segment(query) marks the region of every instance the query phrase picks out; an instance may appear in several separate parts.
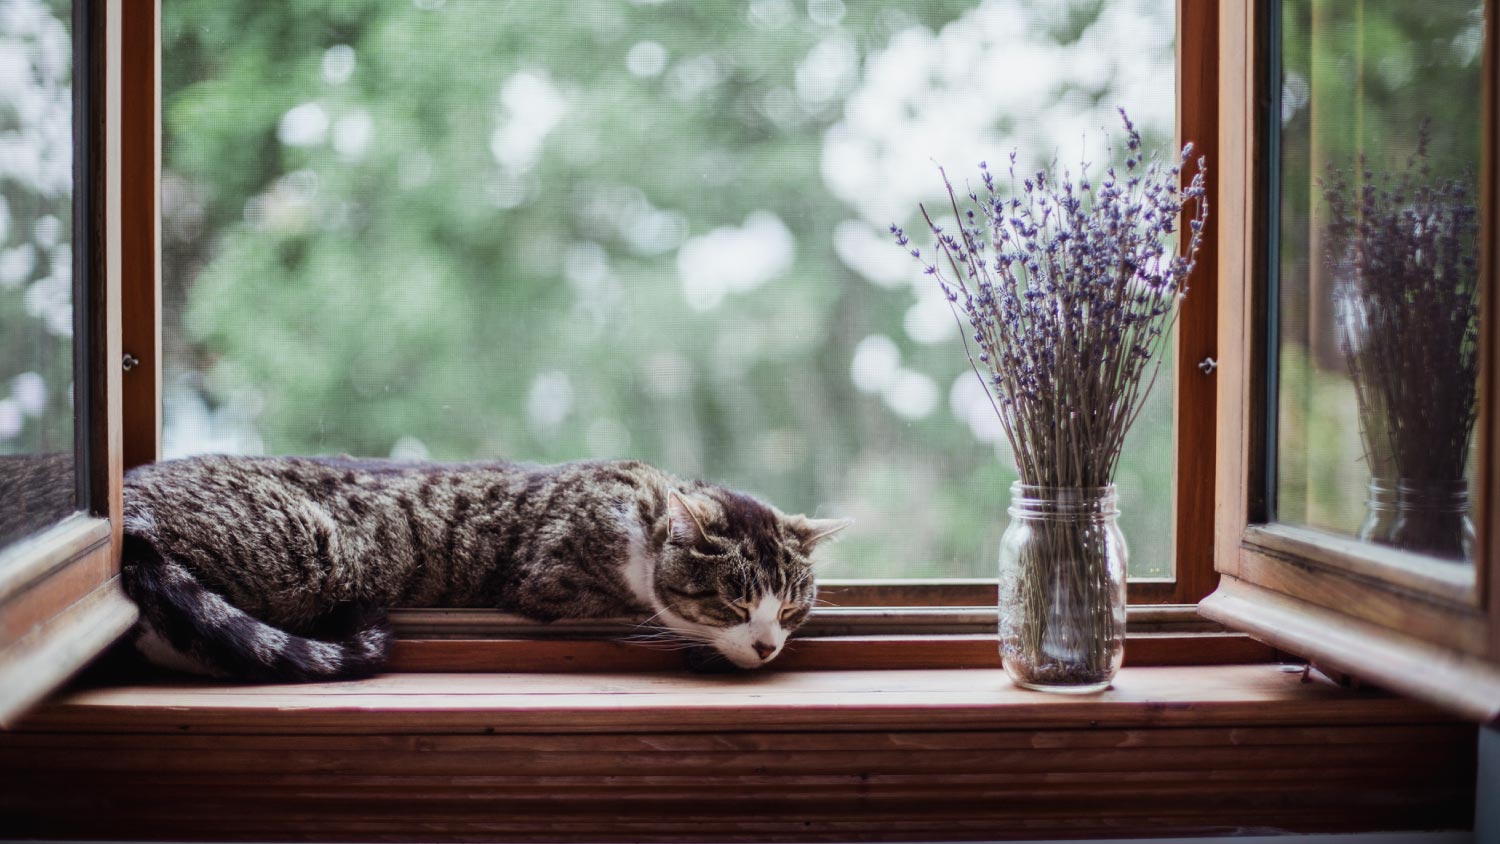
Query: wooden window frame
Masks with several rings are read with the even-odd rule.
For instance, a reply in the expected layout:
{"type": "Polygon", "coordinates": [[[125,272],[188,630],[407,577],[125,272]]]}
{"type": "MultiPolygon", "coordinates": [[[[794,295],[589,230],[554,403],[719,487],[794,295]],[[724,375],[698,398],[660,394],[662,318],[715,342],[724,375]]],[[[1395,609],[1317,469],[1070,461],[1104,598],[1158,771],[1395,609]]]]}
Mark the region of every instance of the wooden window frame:
{"type": "MultiPolygon", "coordinates": [[[[1174,369],[1173,421],[1172,558],[1173,576],[1164,578],[1131,578],[1127,585],[1128,601],[1132,606],[1193,605],[1214,591],[1218,581],[1214,565],[1214,530],[1215,450],[1218,335],[1218,213],[1211,207],[1189,295],[1182,300],[1172,352],[1174,369]]],[[[1176,144],[1194,143],[1194,161],[1183,173],[1184,184],[1194,176],[1199,155],[1208,159],[1206,176],[1211,196],[1218,176],[1219,3],[1199,0],[1176,0],[1176,144]]],[[[850,606],[993,606],[996,602],[996,581],[991,579],[945,580],[894,579],[886,581],[842,579],[825,583],[835,600],[850,606]]]]}
{"type": "Polygon", "coordinates": [[[1274,172],[1275,82],[1270,79],[1275,0],[1225,0],[1221,28],[1219,215],[1225,235],[1219,259],[1220,286],[1219,341],[1226,354],[1220,365],[1216,566],[1221,578],[1218,590],[1199,605],[1203,615],[1326,667],[1446,706],[1482,722],[1500,719],[1500,440],[1500,344],[1497,340],[1497,304],[1500,286],[1493,246],[1500,231],[1494,208],[1500,193],[1495,164],[1500,138],[1496,134],[1496,17],[1493,4],[1488,6],[1482,99],[1485,147],[1481,178],[1483,205],[1481,372],[1479,438],[1478,541],[1473,569],[1454,567],[1314,529],[1274,522],[1268,499],[1270,396],[1265,336],[1270,305],[1268,240],[1274,220],[1268,200],[1274,172]]]}
{"type": "MultiPolygon", "coordinates": [[[[1183,303],[1174,350],[1173,451],[1173,577],[1131,579],[1127,591],[1132,605],[1193,605],[1214,590],[1216,578],[1213,566],[1213,516],[1211,504],[1214,487],[1215,374],[1202,366],[1215,358],[1217,341],[1216,221],[1211,213],[1190,294],[1183,303]]],[[[124,349],[138,361],[124,384],[124,447],[126,468],[160,459],[161,405],[160,267],[156,247],[159,221],[156,192],[141,184],[126,243],[140,243],[143,266],[126,277],[124,349]]],[[[1177,0],[1176,35],[1177,144],[1190,140],[1210,162],[1210,186],[1217,150],[1218,4],[1177,0]]],[[[996,602],[995,579],[839,579],[823,582],[825,594],[848,606],[993,606],[996,602]]],[[[139,11],[132,4],[128,33],[132,54],[150,45],[152,67],[159,66],[159,0],[146,0],[139,11]]],[[[126,80],[134,100],[142,105],[135,113],[159,115],[159,71],[151,75],[140,73],[126,80]]],[[[138,166],[125,172],[126,180],[150,174],[152,186],[159,173],[159,155],[135,159],[138,166]]],[[[153,127],[131,126],[136,138],[150,137],[155,151],[160,147],[159,118],[153,127]]],[[[148,61],[142,52],[134,57],[142,68],[148,61]]],[[[1195,171],[1191,167],[1182,175],[1185,183],[1195,171]]]]}
{"type": "MultiPolygon", "coordinates": [[[[1195,834],[1272,826],[1304,832],[1464,827],[1472,813],[1473,730],[1430,707],[1369,689],[1348,689],[1267,664],[1142,668],[1135,666],[1267,661],[1273,652],[1245,637],[1181,630],[1193,621],[1190,601],[1132,608],[1128,664],[1111,691],[1075,699],[1016,690],[997,668],[990,620],[960,603],[992,605],[984,582],[894,583],[829,584],[830,596],[852,606],[819,617],[825,636],[793,640],[783,660],[804,668],[921,668],[804,675],[773,673],[728,678],[620,673],[566,677],[567,670],[630,672],[663,655],[598,639],[599,631],[553,626],[550,641],[526,626],[507,639],[502,618],[433,609],[397,614],[411,636],[397,642],[396,671],[484,671],[490,676],[389,676],[348,683],[268,687],[187,683],[77,689],[42,707],[14,732],[0,732],[0,821],[24,834],[209,839],[236,834],[409,839],[516,838],[680,840],[778,838],[992,839],[997,829],[1060,837],[1081,834],[1195,834]],[[887,635],[925,601],[930,637],[887,635]]],[[[121,346],[142,363],[125,374],[109,442],[127,465],[156,458],[161,380],[143,351],[159,349],[155,233],[123,239],[124,323],[106,362],[118,365],[121,346]]],[[[156,0],[130,0],[130,17],[149,9],[150,23],[125,19],[125,120],[156,120],[156,0]]],[[[155,132],[127,122],[119,199],[109,219],[156,226],[155,132]]],[[[1183,331],[1178,364],[1214,354],[1214,332],[1183,331]]],[[[116,34],[125,0],[99,0],[116,34]]],[[[119,461],[105,481],[118,517],[119,461]]],[[[1178,598],[1212,586],[1212,573],[1173,593],[1178,598]]],[[[1212,542],[1212,531],[1180,534],[1177,545],[1212,542]]],[[[1181,519],[1203,500],[1176,504],[1181,519]]],[[[1183,0],[1180,10],[1217,5],[1183,0]]]]}
{"type": "Polygon", "coordinates": [[[75,205],[85,273],[75,286],[80,333],[76,393],[81,512],[0,551],[0,724],[39,699],[127,630],[136,618],[136,609],[123,592],[119,578],[122,454],[120,298],[122,265],[121,124],[121,4],[80,1],[74,36],[81,65],[74,71],[75,119],[83,125],[83,142],[75,159],[75,205]]]}
{"type": "MultiPolygon", "coordinates": [[[[1216,454],[1218,319],[1219,310],[1218,213],[1211,205],[1197,267],[1190,281],[1191,293],[1182,300],[1173,350],[1174,393],[1173,402],[1172,578],[1131,578],[1126,589],[1131,606],[1192,606],[1214,591],[1218,580],[1214,564],[1214,506],[1216,454]]],[[[1176,144],[1194,143],[1194,160],[1181,176],[1186,184],[1196,172],[1196,159],[1203,155],[1208,161],[1206,176],[1211,197],[1218,177],[1220,70],[1219,66],[1220,4],[1198,0],[1176,0],[1176,144]]],[[[848,606],[992,606],[997,602],[995,579],[954,579],[939,581],[912,579],[871,580],[841,579],[826,582],[819,589],[835,602],[848,606]]]]}
{"type": "MultiPolygon", "coordinates": [[[[1129,580],[1126,663],[1135,666],[1230,664],[1269,661],[1278,655],[1272,647],[1204,621],[1196,604],[1215,590],[1219,579],[1214,566],[1214,511],[1219,297],[1218,218],[1212,207],[1190,293],[1183,301],[1174,348],[1173,451],[1173,578],[1129,580]]],[[[781,670],[948,668],[992,666],[996,660],[994,633],[997,583],[991,579],[838,579],[820,582],[819,597],[833,606],[819,608],[776,663],[781,670]]],[[[606,638],[627,630],[625,619],[565,626],[540,625],[500,613],[409,609],[394,613],[399,640],[392,667],[410,671],[553,670],[588,671],[671,667],[677,658],[639,648],[628,649],[606,638]]],[[[1190,141],[1209,162],[1207,177],[1211,196],[1218,177],[1221,21],[1218,3],[1178,0],[1176,19],[1177,145],[1190,141]]],[[[1185,182],[1196,172],[1196,162],[1182,174],[1185,182]]]]}
{"type": "MultiPolygon", "coordinates": [[[[109,505],[5,554],[28,561],[0,569],[0,632],[25,628],[25,646],[0,638],[0,676],[17,676],[0,698],[0,716],[18,710],[55,686],[129,627],[136,613],[118,584],[122,471],[160,458],[162,380],[159,223],[160,131],[160,0],[78,0],[94,8],[100,49],[94,75],[103,97],[95,110],[98,169],[89,187],[96,195],[97,294],[89,313],[103,339],[89,360],[96,387],[89,406],[101,409],[90,429],[92,489],[109,505]]],[[[1272,658],[1274,651],[1243,636],[1206,628],[1193,606],[1215,587],[1210,507],[1216,461],[1207,444],[1215,428],[1215,374],[1199,366],[1217,355],[1214,216],[1181,319],[1174,353],[1174,578],[1130,582],[1130,664],[1166,665],[1245,662],[1272,658]]],[[[793,668],[993,664],[994,580],[825,581],[823,596],[838,608],[820,611],[806,638],[780,661],[793,668]]],[[[403,638],[394,669],[433,667],[470,670],[534,663],[536,648],[570,651],[574,667],[619,665],[611,644],[598,641],[615,622],[604,622],[588,639],[492,612],[451,622],[437,635],[428,612],[413,610],[395,614],[403,638]]],[[[1177,0],[1178,141],[1191,139],[1212,164],[1218,154],[1216,114],[1218,5],[1177,0]]],[[[661,655],[636,655],[626,662],[657,666],[661,655]]]]}

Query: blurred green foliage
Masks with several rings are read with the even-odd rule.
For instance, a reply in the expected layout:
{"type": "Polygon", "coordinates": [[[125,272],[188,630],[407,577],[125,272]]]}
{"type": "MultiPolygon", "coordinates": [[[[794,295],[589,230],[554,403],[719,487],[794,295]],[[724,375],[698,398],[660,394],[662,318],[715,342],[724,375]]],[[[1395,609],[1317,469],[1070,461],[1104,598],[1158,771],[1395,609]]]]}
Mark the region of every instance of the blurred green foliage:
{"type": "MultiPolygon", "coordinates": [[[[955,333],[938,342],[911,339],[912,283],[871,283],[834,246],[839,226],[863,210],[826,186],[824,145],[875,54],[910,32],[941,30],[974,9],[970,0],[780,0],[680,2],[447,0],[163,0],[164,261],[169,453],[212,450],[557,460],[628,456],[758,493],[789,511],[856,516],[859,525],[829,550],[825,575],[849,577],[992,577],[1012,471],[1009,459],[949,406],[954,384],[971,376],[955,333]],[[775,271],[696,300],[684,290],[688,245],[714,242],[715,233],[751,237],[738,265],[773,264],[775,271]],[[908,388],[888,401],[853,384],[850,364],[860,341],[877,334],[894,339],[908,388]],[[853,48],[852,77],[812,58],[853,48]],[[791,233],[791,249],[777,243],[776,225],[791,233]]],[[[1120,476],[1134,575],[1167,576],[1170,557],[1171,389],[1160,384],[1129,445],[1120,476]]],[[[1069,45],[1107,37],[1106,2],[1015,2],[1020,35],[1069,45]]],[[[1120,94],[1107,73],[1085,85],[1060,81],[1042,93],[1112,108],[1120,94]]],[[[1171,97],[1171,3],[1158,1],[1167,49],[1132,58],[1164,69],[1156,92],[1171,97]]],[[[1050,68],[1018,66],[992,81],[997,95],[1050,68]]],[[[999,162],[1009,148],[980,148],[972,161],[944,162],[966,172],[983,155],[999,162]]],[[[878,242],[878,263],[910,261],[894,244],[878,242]]],[[[1146,126],[1152,143],[1170,144],[1171,125],[1146,126]]],[[[871,173],[868,191],[878,195],[889,174],[871,173]]]]}
{"type": "Polygon", "coordinates": [[[73,444],[72,386],[73,280],[72,102],[71,7],[69,0],[0,0],[0,133],[0,247],[0,456],[71,451],[73,444]]]}

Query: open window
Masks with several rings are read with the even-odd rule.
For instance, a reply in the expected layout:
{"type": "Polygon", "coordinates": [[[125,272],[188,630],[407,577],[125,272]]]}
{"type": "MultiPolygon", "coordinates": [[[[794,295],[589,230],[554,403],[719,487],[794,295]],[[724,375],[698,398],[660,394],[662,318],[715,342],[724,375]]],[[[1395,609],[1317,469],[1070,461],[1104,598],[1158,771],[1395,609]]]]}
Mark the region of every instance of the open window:
{"type": "Polygon", "coordinates": [[[136,613],[118,584],[121,453],[119,302],[122,270],[120,198],[120,10],[78,1],[9,6],[0,23],[8,63],[5,120],[6,163],[0,171],[0,719],[11,715],[49,691],[129,627],[136,613]]]}
{"type": "MultiPolygon", "coordinates": [[[[527,450],[486,435],[530,437],[529,413],[573,439],[530,457],[586,457],[592,448],[670,443],[669,432],[628,420],[561,363],[511,372],[490,346],[528,355],[488,322],[502,303],[563,338],[522,325],[573,365],[582,348],[646,413],[711,415],[731,434],[779,395],[786,412],[831,430],[828,450],[774,424],[745,438],[750,454],[812,481],[728,476],[788,507],[865,515],[882,543],[845,543],[821,611],[772,671],[741,678],[634,670],[675,668],[676,656],[608,641],[610,622],[561,622],[546,632],[491,613],[414,609],[401,613],[392,675],[294,687],[191,683],[135,675],[88,680],[0,732],[0,824],[23,835],[207,840],[228,834],[269,838],[1169,836],[1278,828],[1293,832],[1466,829],[1476,796],[1474,725],[1379,689],[1342,688],[1203,614],[1341,672],[1493,718],[1498,594],[1494,273],[1485,254],[1477,478],[1471,487],[1474,564],[1438,563],[1287,520],[1267,503],[1271,0],[1067,4],[1085,14],[1047,20],[1048,61],[1113,27],[1086,55],[1090,81],[1112,78],[1118,44],[1139,37],[1161,69],[1163,31],[1145,32],[1119,10],[1140,11],[1151,27],[1175,28],[1175,83],[1158,105],[1156,142],[1192,139],[1209,160],[1214,187],[1209,238],[1177,334],[1171,391],[1158,390],[1151,465],[1140,467],[1127,666],[1113,689],[1092,697],[1039,695],[1010,685],[996,665],[993,540],[1003,527],[1003,455],[993,454],[963,416],[952,350],[926,346],[910,282],[862,274],[903,268],[851,209],[809,195],[805,171],[767,158],[707,167],[678,123],[691,124],[703,84],[726,96],[729,121],[838,123],[831,103],[918,22],[941,39],[943,22],[1009,4],[937,1],[499,4],[487,0],[250,4],[238,0],[81,0],[90,170],[69,183],[89,215],[73,227],[91,261],[72,344],[75,497],[0,550],[0,719],[40,697],[132,624],[117,581],[120,469],[208,446],[179,448],[185,430],[217,449],[476,456],[527,450]],[[677,161],[680,193],[720,203],[698,229],[673,216],[682,206],[642,189],[601,189],[599,170],[564,168],[560,188],[528,169],[631,154],[614,179],[677,161]],[[866,475],[896,503],[867,514],[817,485],[869,465],[838,449],[867,435],[902,460],[897,470],[866,475]],[[630,301],[618,288],[627,272],[683,322],[599,342],[598,312],[630,301]],[[688,301],[677,257],[695,237],[744,250],[741,287],[696,287],[688,301]],[[655,136],[610,124],[590,149],[561,132],[596,110],[662,85],[655,136]],[[760,317],[796,296],[792,320],[664,350],[656,345],[720,308],[760,317]],[[964,544],[926,554],[911,526],[990,497],[964,544]],[[838,326],[841,352],[808,353],[816,327],[800,320],[858,289],[868,297],[838,326]],[[542,61],[523,66],[506,58],[564,41],[595,74],[586,86],[542,61]],[[462,430],[492,401],[515,425],[498,433],[471,427],[472,445],[441,445],[429,430],[462,430]],[[497,35],[461,7],[550,16],[548,25],[497,35]],[[782,253],[759,253],[789,232],[800,285],[748,274],[782,253]],[[784,363],[766,370],[731,357],[785,339],[812,374],[784,363]],[[737,168],[762,164],[781,179],[745,205],[737,168]],[[862,408],[840,432],[817,404],[839,390],[862,408]],[[555,268],[523,297],[501,282],[533,261],[555,268]],[[590,229],[570,240],[533,225],[579,212],[590,229]],[[704,8],[748,13],[702,43],[704,8]],[[924,373],[937,388],[930,415],[907,422],[924,373]],[[436,308],[455,336],[401,333],[436,308]],[[439,160],[469,154],[495,179],[452,172],[439,160]],[[440,76],[433,27],[463,66],[440,76]],[[755,398],[700,396],[710,375],[755,398]],[[493,285],[456,299],[451,284],[491,272],[493,285]],[[413,236],[395,223],[402,213],[441,220],[413,236]],[[423,399],[415,411],[384,403],[386,388],[423,399]],[[936,466],[911,459],[930,437],[962,435],[933,445],[936,466]],[[672,252],[636,255],[633,248],[673,242],[672,252]],[[742,75],[738,49],[764,72],[742,75]]],[[[21,243],[15,206],[0,246],[0,365],[10,365],[6,256],[21,243]]],[[[1482,150],[1493,146],[1492,21],[1480,33],[1482,150]]],[[[977,99],[1038,68],[1004,65],[960,93],[977,99]]],[[[1493,171],[1480,155],[1482,225],[1490,233],[1493,171]]],[[[789,159],[814,155],[827,126],[779,150],[789,159]]],[[[67,23],[60,0],[5,0],[67,23]]],[[[1442,42],[1475,49],[1472,26],[1442,42]]],[[[0,402],[13,398],[15,374],[0,379],[0,402]]]]}
{"type": "MultiPolygon", "coordinates": [[[[315,12],[256,2],[162,4],[163,104],[161,456],[216,452],[561,460],[630,457],[758,493],[788,511],[856,517],[858,528],[822,551],[827,598],[841,605],[988,605],[1012,468],[991,409],[955,346],[959,330],[939,291],[884,233],[941,191],[934,158],[958,175],[1013,148],[1104,165],[1103,130],[1118,128],[1117,103],[1128,103],[1153,144],[1191,139],[1213,159],[1213,4],[1126,0],[1055,8],[919,2],[722,4],[682,14],[650,1],[559,10],[543,4],[327,3],[315,12]],[[1103,46],[1125,26],[1141,36],[1127,58],[1103,46]],[[1022,54],[1038,68],[1008,67],[1022,54]]],[[[1173,361],[1132,437],[1120,475],[1124,527],[1132,542],[1133,603],[1190,605],[1210,591],[1213,396],[1214,288],[1212,255],[1201,262],[1173,361]]]]}
{"type": "Polygon", "coordinates": [[[1221,97],[1221,345],[1217,565],[1223,585],[1201,605],[1205,614],[1328,667],[1489,721],[1500,715],[1500,501],[1497,497],[1497,378],[1495,232],[1494,4],[1473,0],[1425,4],[1268,0],[1227,5],[1221,97]]]}
{"type": "MultiPolygon", "coordinates": [[[[805,633],[845,639],[910,633],[906,654],[890,664],[988,664],[994,605],[993,564],[1010,464],[958,355],[943,300],[880,234],[883,219],[901,219],[940,184],[925,151],[938,138],[956,173],[999,143],[1099,159],[1116,98],[1127,98],[1155,144],[1190,141],[1214,160],[1217,13],[1212,4],[1116,0],[1065,13],[1038,5],[1019,21],[971,4],[758,3],[717,17],[673,16],[651,3],[560,18],[547,6],[512,6],[501,19],[462,4],[329,5],[309,19],[281,5],[163,1],[124,7],[102,82],[120,91],[118,166],[94,178],[117,178],[121,213],[97,215],[101,232],[117,231],[119,273],[91,275],[112,298],[90,314],[114,327],[91,354],[113,397],[81,427],[108,441],[113,469],[98,493],[118,501],[120,467],[201,451],[531,458],[633,456],[755,490],[786,509],[859,517],[862,531],[831,549],[822,609],[805,633]],[[941,61],[948,49],[991,51],[997,68],[1024,47],[1061,74],[1012,103],[941,61]],[[881,75],[914,61],[930,65],[940,92],[887,90],[881,75]],[[1101,46],[1119,26],[1137,27],[1145,41],[1128,62],[1101,46]],[[948,107],[972,101],[983,111],[955,135],[948,107]]],[[[1211,554],[1216,294],[1211,230],[1164,375],[1128,449],[1120,484],[1132,546],[1132,628],[1153,634],[1203,632],[1192,605],[1214,588],[1211,554]]],[[[493,613],[418,610],[396,616],[406,638],[433,639],[397,651],[399,665],[454,665],[455,638],[599,637],[613,627],[531,629],[493,613]]],[[[1269,652],[1223,641],[1156,638],[1130,650],[1132,662],[1261,658],[1269,652]]],[[[834,666],[847,658],[840,648],[808,663],[834,666]]]]}

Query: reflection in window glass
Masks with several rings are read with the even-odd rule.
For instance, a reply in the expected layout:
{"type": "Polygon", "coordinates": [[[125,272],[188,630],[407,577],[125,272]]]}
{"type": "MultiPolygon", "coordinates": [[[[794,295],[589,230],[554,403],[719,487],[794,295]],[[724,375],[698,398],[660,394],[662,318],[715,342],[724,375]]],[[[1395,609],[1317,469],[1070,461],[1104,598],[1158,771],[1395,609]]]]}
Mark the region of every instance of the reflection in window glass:
{"type": "MultiPolygon", "coordinates": [[[[758,493],[787,510],[855,516],[860,527],[830,550],[825,576],[992,577],[1012,468],[995,420],[958,347],[957,327],[938,291],[885,235],[940,188],[934,159],[960,174],[1019,149],[1044,159],[1088,155],[1102,168],[1101,129],[1118,127],[1114,106],[1126,105],[1154,143],[1171,144],[1174,118],[1173,0],[1056,3],[1049,0],[802,0],[507,3],[442,0],[285,4],[243,0],[164,0],[165,451],[559,459],[633,457],[758,493]]],[[[1136,574],[1169,575],[1171,389],[1159,389],[1136,431],[1119,476],[1136,574]]]]}
{"type": "Polygon", "coordinates": [[[71,3],[54,0],[0,0],[0,548],[55,522],[75,510],[73,385],[73,200],[73,129],[71,3]]]}
{"type": "Polygon", "coordinates": [[[1356,4],[1328,0],[1284,0],[1281,117],[1277,515],[1281,521],[1317,527],[1408,550],[1453,559],[1472,558],[1471,484],[1478,367],[1478,193],[1484,13],[1482,0],[1368,0],[1356,4]]]}

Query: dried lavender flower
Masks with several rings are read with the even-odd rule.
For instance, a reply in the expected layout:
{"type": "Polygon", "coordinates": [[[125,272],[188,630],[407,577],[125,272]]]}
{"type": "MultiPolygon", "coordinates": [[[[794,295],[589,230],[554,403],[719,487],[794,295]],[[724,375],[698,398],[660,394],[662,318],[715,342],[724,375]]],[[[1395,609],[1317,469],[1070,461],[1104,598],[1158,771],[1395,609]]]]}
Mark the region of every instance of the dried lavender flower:
{"type": "MultiPolygon", "coordinates": [[[[1193,177],[1183,185],[1181,165],[1144,151],[1140,135],[1122,108],[1127,153],[1124,174],[1107,167],[1102,180],[1092,179],[1087,161],[1074,173],[1056,164],[1022,177],[1020,191],[1016,187],[1017,152],[1009,158],[1010,192],[1005,196],[987,165],[980,164],[982,190],[969,192],[965,209],[941,167],[954,224],[950,234],[924,205],[920,210],[934,238],[938,261],[923,264],[926,272],[935,276],[961,324],[968,324],[964,346],[1010,441],[1022,484],[1052,487],[1103,487],[1112,483],[1125,438],[1155,380],[1173,320],[1195,264],[1208,211],[1205,186],[1206,159],[1199,157],[1193,177]],[[1186,248],[1176,249],[1179,217],[1188,214],[1186,248]],[[967,345],[970,337],[979,348],[978,359],[967,345]]],[[[898,244],[907,245],[906,233],[892,225],[898,244]]],[[[1184,146],[1179,161],[1189,161],[1192,144],[1184,146]]]]}
{"type": "Polygon", "coordinates": [[[1320,184],[1329,209],[1325,261],[1331,272],[1340,343],[1355,390],[1367,462],[1373,477],[1426,485],[1450,483],[1464,479],[1477,409],[1479,354],[1479,211],[1472,187],[1473,173],[1452,180],[1434,177],[1428,155],[1429,126],[1422,124],[1417,150],[1400,173],[1380,172],[1362,156],[1349,171],[1331,165],[1320,184]]]}

